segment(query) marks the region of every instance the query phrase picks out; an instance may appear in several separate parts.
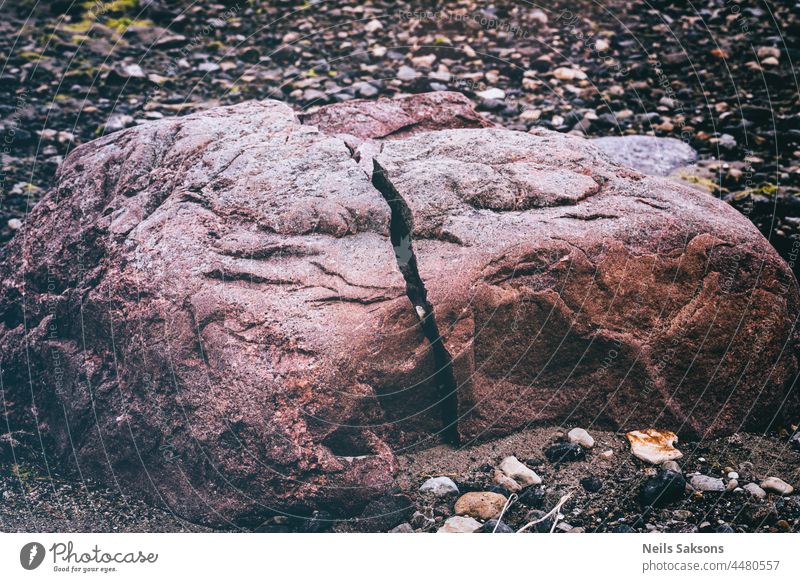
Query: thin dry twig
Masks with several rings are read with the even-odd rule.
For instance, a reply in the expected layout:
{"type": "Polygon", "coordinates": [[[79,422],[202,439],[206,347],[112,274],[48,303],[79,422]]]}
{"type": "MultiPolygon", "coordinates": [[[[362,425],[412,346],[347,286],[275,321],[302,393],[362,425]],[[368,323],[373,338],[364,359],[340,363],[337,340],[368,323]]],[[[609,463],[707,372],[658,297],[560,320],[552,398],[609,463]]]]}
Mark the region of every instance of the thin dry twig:
{"type": "Polygon", "coordinates": [[[573,494],[569,492],[561,497],[559,501],[550,511],[540,518],[528,523],[518,530],[516,533],[522,533],[524,532],[533,526],[546,520],[555,514],[554,522],[549,533],[553,532],[558,521],[560,509],[573,494]]]}
{"type": "Polygon", "coordinates": [[[502,510],[497,518],[496,523],[491,533],[495,533],[501,521],[504,514],[507,510],[519,497],[515,494],[511,494],[504,505],[502,510]]]}

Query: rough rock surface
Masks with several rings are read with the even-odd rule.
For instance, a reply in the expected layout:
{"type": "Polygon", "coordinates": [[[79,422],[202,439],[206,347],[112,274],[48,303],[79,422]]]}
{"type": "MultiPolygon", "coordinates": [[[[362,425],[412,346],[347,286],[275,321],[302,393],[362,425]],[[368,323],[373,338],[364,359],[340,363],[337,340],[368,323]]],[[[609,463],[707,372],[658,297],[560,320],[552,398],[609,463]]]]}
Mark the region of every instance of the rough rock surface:
{"type": "Polygon", "coordinates": [[[303,123],[324,128],[327,133],[353,136],[360,139],[398,139],[424,132],[447,129],[489,127],[493,125],[475,112],[469,99],[460,93],[450,92],[434,92],[424,94],[394,99],[383,98],[376,101],[362,100],[353,100],[330,106],[323,106],[314,112],[299,114],[303,123]]]}
{"type": "MultiPolygon", "coordinates": [[[[528,135],[497,129],[446,129],[383,142],[374,153],[378,171],[368,177],[334,128],[303,125],[283,103],[264,102],[228,107],[121,131],[73,150],[60,169],[57,183],[0,256],[0,347],[4,393],[11,430],[39,431],[51,462],[168,506],[181,516],[210,523],[254,523],[275,511],[354,510],[389,488],[396,466],[393,448],[448,439],[486,438],[541,421],[632,428],[652,423],[699,435],[766,427],[780,409],[797,405],[788,383],[797,369],[793,324],[798,314],[798,292],[792,273],[750,223],[731,208],[697,191],[615,166],[584,140],[544,131],[528,135]]],[[[368,122],[358,139],[386,138],[382,124],[376,134],[368,122]]],[[[439,129],[438,122],[419,121],[419,128],[439,129]]]]}

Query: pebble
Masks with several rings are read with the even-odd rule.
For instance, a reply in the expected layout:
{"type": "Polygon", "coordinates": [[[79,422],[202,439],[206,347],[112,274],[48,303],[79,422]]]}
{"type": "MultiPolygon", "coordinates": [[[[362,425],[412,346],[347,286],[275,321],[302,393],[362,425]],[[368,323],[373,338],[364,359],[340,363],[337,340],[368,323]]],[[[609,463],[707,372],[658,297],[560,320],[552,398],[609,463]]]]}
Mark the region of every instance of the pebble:
{"type": "Polygon", "coordinates": [[[533,485],[537,485],[542,482],[541,478],[531,469],[522,463],[514,456],[508,456],[500,463],[499,468],[504,474],[514,480],[522,487],[527,487],[533,485]]]}
{"type": "Polygon", "coordinates": [[[580,480],[580,484],[586,491],[591,492],[597,492],[601,490],[603,485],[602,480],[595,476],[589,476],[580,480]]]}
{"type": "Polygon", "coordinates": [[[559,67],[554,70],[553,74],[557,79],[567,81],[576,80],[581,80],[586,79],[586,74],[579,70],[567,67],[559,67]]]}
{"type": "Polygon", "coordinates": [[[725,489],[727,490],[725,491],[733,491],[737,489],[739,484],[737,479],[730,479],[726,485],[725,489]]]}
{"type": "Polygon", "coordinates": [[[735,531],[730,525],[726,524],[721,524],[715,529],[715,533],[735,533],[735,531]]]}
{"type": "Polygon", "coordinates": [[[739,475],[738,473],[734,471],[731,471],[727,473],[727,477],[730,479],[739,479],[739,475]]]}
{"type": "Polygon", "coordinates": [[[662,470],[656,475],[648,479],[644,484],[640,493],[640,501],[643,506],[647,506],[662,507],[680,499],[684,496],[686,487],[686,482],[682,474],[674,471],[666,471],[662,470]]]}
{"type": "Polygon", "coordinates": [[[410,81],[414,80],[417,76],[417,72],[412,68],[404,65],[399,68],[397,75],[397,79],[404,81],[410,81]]]}
{"type": "Polygon", "coordinates": [[[516,481],[509,477],[500,470],[495,469],[493,473],[493,482],[497,485],[511,493],[517,492],[521,490],[522,486],[516,481]]]}
{"type": "Polygon", "coordinates": [[[681,467],[677,462],[673,461],[665,461],[661,466],[662,469],[682,473],[681,467]]]}
{"type": "Polygon", "coordinates": [[[696,474],[690,478],[690,483],[693,488],[698,491],[709,492],[720,492],[725,490],[725,485],[721,479],[700,474],[696,474]]]}
{"type": "Polygon", "coordinates": [[[576,427],[569,431],[567,436],[570,442],[577,444],[586,449],[592,449],[595,443],[593,437],[584,429],[576,427]]]}
{"type": "Polygon", "coordinates": [[[631,451],[633,455],[641,460],[654,464],[661,464],[667,461],[673,460],[681,458],[683,454],[673,446],[677,439],[677,435],[669,431],[661,431],[654,429],[647,429],[642,431],[631,431],[626,434],[631,446],[631,451]]]}
{"type": "Polygon", "coordinates": [[[408,523],[402,523],[387,532],[390,533],[414,533],[413,527],[408,523]]]}
{"type": "Polygon", "coordinates": [[[482,524],[473,518],[471,517],[455,516],[447,519],[441,528],[436,533],[471,533],[475,532],[482,527],[482,524]]]}
{"type": "Polygon", "coordinates": [[[514,533],[514,530],[502,521],[498,522],[496,519],[491,519],[487,521],[477,530],[473,533],[514,533]]]}
{"type": "Polygon", "coordinates": [[[611,459],[614,455],[614,454],[613,450],[609,449],[600,453],[600,456],[606,459],[611,459]]]}
{"type": "Polygon", "coordinates": [[[361,82],[357,84],[356,89],[360,97],[367,98],[371,98],[377,96],[380,90],[373,85],[369,83],[365,82],[361,82]]]}
{"type": "Polygon", "coordinates": [[[776,477],[768,477],[760,483],[760,486],[763,490],[773,492],[783,496],[791,494],[794,490],[793,486],[792,486],[781,479],[776,477]]]}
{"type": "Polygon", "coordinates": [[[726,150],[732,150],[737,147],[737,143],[735,137],[729,134],[723,134],[719,137],[718,146],[726,150]]]}
{"type": "Polygon", "coordinates": [[[442,497],[450,495],[457,495],[459,490],[455,482],[449,477],[442,476],[427,479],[420,487],[419,490],[422,493],[431,493],[437,497],[442,497]]]}
{"type": "Polygon", "coordinates": [[[760,486],[754,483],[748,483],[742,488],[754,497],[758,499],[765,499],[767,494],[760,486]]]}
{"type": "Polygon", "coordinates": [[[502,510],[508,498],[500,494],[491,492],[470,492],[461,496],[455,503],[455,512],[457,515],[468,516],[484,520],[496,518],[502,510]]]}
{"type": "Polygon", "coordinates": [[[544,452],[546,457],[552,462],[567,462],[583,460],[585,457],[585,453],[583,448],[576,444],[568,442],[561,442],[548,447],[544,452]]]}
{"type": "Polygon", "coordinates": [[[672,514],[675,519],[681,521],[686,521],[690,519],[693,515],[692,511],[686,510],[675,510],[672,514]]]}
{"type": "Polygon", "coordinates": [[[212,62],[204,62],[197,65],[197,70],[202,72],[209,73],[215,72],[220,70],[220,66],[216,63],[212,62]]]}
{"type": "Polygon", "coordinates": [[[112,132],[124,129],[135,122],[133,116],[122,114],[114,114],[109,117],[105,124],[105,132],[112,132]]]}
{"type": "Polygon", "coordinates": [[[8,220],[7,224],[9,229],[13,230],[17,230],[21,228],[23,222],[19,219],[13,218],[9,220],[8,220]]]}
{"type": "Polygon", "coordinates": [[[505,99],[506,95],[505,91],[501,89],[497,88],[490,88],[483,91],[477,93],[477,96],[485,100],[501,100],[505,99]]]}
{"type": "Polygon", "coordinates": [[[378,20],[374,19],[371,20],[365,25],[364,30],[369,33],[372,33],[377,31],[383,29],[383,24],[378,20]]]}

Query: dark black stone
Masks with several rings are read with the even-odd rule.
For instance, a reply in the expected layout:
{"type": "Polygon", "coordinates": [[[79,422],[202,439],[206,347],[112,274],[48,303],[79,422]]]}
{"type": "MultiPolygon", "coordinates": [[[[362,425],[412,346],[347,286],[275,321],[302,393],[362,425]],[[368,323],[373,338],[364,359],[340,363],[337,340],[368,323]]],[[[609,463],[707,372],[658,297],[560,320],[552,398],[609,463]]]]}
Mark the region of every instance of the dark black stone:
{"type": "Polygon", "coordinates": [[[635,533],[637,532],[633,528],[626,524],[622,524],[615,527],[611,530],[611,533],[635,533]]]}
{"type": "Polygon", "coordinates": [[[531,508],[542,508],[546,494],[545,491],[545,487],[540,485],[541,486],[534,486],[528,487],[518,493],[518,502],[531,508]]]}
{"type": "Polygon", "coordinates": [[[552,462],[566,462],[577,461],[585,459],[585,453],[583,448],[578,444],[566,442],[561,442],[548,447],[545,451],[545,456],[552,462]]]}
{"type": "Polygon", "coordinates": [[[500,520],[499,524],[498,521],[492,519],[483,524],[475,533],[514,533],[514,530],[500,520]]]}
{"type": "Polygon", "coordinates": [[[642,506],[647,506],[662,507],[681,499],[685,493],[686,482],[682,474],[677,472],[666,470],[662,470],[656,475],[648,479],[644,484],[640,493],[640,499],[642,506]]]}
{"type": "Polygon", "coordinates": [[[595,476],[589,476],[580,480],[580,484],[586,491],[591,492],[597,492],[601,490],[603,485],[602,480],[595,476]]]}
{"type": "Polygon", "coordinates": [[[491,492],[500,494],[508,498],[511,494],[511,492],[505,488],[501,486],[497,485],[493,485],[487,489],[491,492]]]}

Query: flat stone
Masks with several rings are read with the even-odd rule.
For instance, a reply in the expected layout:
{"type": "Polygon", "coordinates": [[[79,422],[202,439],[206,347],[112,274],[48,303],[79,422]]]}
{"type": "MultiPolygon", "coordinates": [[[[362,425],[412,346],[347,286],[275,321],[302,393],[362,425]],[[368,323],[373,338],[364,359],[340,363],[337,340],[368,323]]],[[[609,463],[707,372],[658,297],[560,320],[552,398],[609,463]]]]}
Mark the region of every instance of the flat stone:
{"type": "Polygon", "coordinates": [[[662,431],[654,429],[647,429],[642,431],[632,431],[627,433],[626,436],[631,446],[631,451],[634,456],[646,462],[654,464],[661,464],[667,461],[682,458],[683,454],[672,445],[679,439],[675,433],[668,431],[662,431]]]}
{"type": "Polygon", "coordinates": [[[697,152],[689,145],[677,139],[672,138],[638,135],[630,136],[611,136],[592,139],[591,143],[605,153],[611,160],[622,165],[652,176],[668,176],[680,168],[691,165],[697,158],[697,152]]]}
{"type": "Polygon", "coordinates": [[[537,485],[542,482],[541,478],[531,469],[518,460],[515,456],[510,456],[503,459],[499,466],[499,470],[503,472],[506,476],[514,480],[522,487],[527,487],[533,485],[537,485]]]}
{"type": "Polygon", "coordinates": [[[447,519],[441,528],[436,533],[473,533],[482,527],[482,524],[478,521],[471,517],[458,516],[454,516],[447,519]]]}
{"type": "Polygon", "coordinates": [[[691,476],[690,480],[690,484],[696,491],[711,492],[721,492],[725,490],[725,485],[721,479],[699,474],[691,476]]]}
{"type": "Polygon", "coordinates": [[[768,477],[760,483],[761,488],[767,491],[779,494],[784,496],[789,495],[794,491],[794,487],[781,479],[776,477],[768,477]]]}

